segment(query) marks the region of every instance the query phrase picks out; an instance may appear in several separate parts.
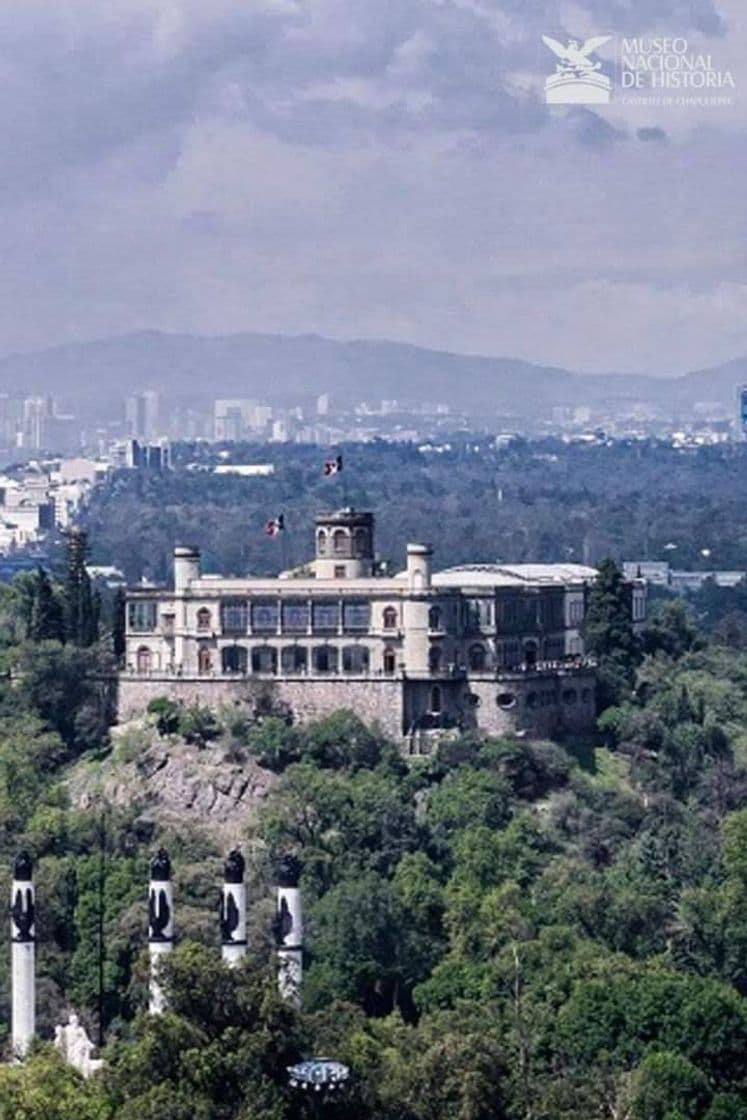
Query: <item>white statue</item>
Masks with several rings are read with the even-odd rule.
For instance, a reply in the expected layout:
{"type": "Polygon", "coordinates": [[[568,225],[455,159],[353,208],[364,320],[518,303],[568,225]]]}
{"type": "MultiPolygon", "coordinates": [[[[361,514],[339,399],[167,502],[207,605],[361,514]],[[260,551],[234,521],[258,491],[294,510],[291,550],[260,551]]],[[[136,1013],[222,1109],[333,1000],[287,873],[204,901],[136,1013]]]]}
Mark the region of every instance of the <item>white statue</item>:
{"type": "Polygon", "coordinates": [[[102,1060],[93,1058],[94,1045],[91,1041],[77,1014],[72,1009],[68,1014],[68,1026],[58,1025],[55,1029],[55,1047],[60,1053],[65,1061],[85,1077],[89,1077],[103,1065],[102,1060]]]}

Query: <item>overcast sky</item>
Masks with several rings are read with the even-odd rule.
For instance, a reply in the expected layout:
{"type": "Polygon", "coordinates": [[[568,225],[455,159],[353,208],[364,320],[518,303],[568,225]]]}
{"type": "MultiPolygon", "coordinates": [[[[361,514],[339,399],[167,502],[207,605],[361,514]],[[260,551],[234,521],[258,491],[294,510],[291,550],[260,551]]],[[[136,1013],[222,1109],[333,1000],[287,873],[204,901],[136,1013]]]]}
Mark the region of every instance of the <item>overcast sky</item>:
{"type": "Polygon", "coordinates": [[[0,6],[1,289],[0,354],[145,328],[215,334],[246,330],[390,338],[448,349],[517,357],[589,371],[676,372],[747,354],[746,219],[747,5],[741,0],[342,0],[8,0],[0,6]],[[542,86],[555,61],[541,41],[543,32],[557,38],[613,35],[598,57],[612,61],[622,34],[682,36],[734,74],[733,106],[633,108],[617,101],[599,109],[547,107],[542,86]]]}

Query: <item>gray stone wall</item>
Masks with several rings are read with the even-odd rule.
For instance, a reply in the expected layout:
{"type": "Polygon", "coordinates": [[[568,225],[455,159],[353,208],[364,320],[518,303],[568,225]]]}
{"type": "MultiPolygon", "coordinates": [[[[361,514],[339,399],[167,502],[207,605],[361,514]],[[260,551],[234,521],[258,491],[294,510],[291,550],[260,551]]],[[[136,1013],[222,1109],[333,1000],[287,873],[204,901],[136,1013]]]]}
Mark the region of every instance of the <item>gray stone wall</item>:
{"type": "Polygon", "coordinates": [[[596,715],[595,680],[593,671],[556,670],[531,673],[502,674],[500,681],[471,677],[466,688],[480,700],[474,709],[477,728],[485,734],[500,736],[518,730],[537,737],[549,737],[568,732],[587,732],[593,729],[596,715]]]}
{"type": "Polygon", "coordinates": [[[295,720],[302,723],[318,719],[340,709],[351,709],[366,723],[378,722],[387,735],[396,741],[402,736],[402,682],[394,679],[305,678],[301,679],[259,678],[145,677],[123,676],[119,680],[118,715],[121,723],[142,713],[150,700],[163,695],[187,705],[197,703],[212,707],[252,698],[265,691],[275,702],[289,706],[295,720]]]}

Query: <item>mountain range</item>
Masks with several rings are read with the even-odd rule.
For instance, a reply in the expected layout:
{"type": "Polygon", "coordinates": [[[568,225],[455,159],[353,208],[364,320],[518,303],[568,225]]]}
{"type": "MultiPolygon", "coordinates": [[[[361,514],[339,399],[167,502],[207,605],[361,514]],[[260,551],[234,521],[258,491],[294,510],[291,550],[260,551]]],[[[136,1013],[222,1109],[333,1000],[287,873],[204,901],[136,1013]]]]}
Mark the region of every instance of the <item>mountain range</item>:
{"type": "Polygon", "coordinates": [[[510,358],[465,355],[388,341],[338,341],[315,335],[284,336],[255,333],[209,336],[143,331],[0,358],[0,391],[16,397],[47,393],[85,414],[142,389],[156,389],[171,400],[205,400],[220,397],[249,397],[284,406],[330,392],[337,407],[394,398],[406,406],[443,403],[468,414],[485,415],[485,411],[510,416],[537,416],[558,405],[620,406],[637,402],[668,408],[672,413],[689,412],[698,401],[733,408],[737,387],[747,380],[747,357],[670,378],[627,374],[585,374],[510,358]]]}

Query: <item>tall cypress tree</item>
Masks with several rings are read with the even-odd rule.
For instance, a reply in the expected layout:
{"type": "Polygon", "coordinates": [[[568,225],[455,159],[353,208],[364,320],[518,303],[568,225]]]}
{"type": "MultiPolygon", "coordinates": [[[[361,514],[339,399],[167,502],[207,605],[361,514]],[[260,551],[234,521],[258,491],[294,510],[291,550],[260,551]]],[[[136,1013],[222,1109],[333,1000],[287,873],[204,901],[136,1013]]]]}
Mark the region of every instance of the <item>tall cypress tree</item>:
{"type": "Polygon", "coordinates": [[[112,604],[112,642],[114,655],[119,660],[123,659],[126,649],[126,621],[125,617],[126,599],[124,589],[120,586],[115,593],[112,604]]]}
{"type": "Polygon", "coordinates": [[[91,583],[86,566],[86,557],[88,548],[86,531],[79,529],[70,529],[67,534],[67,564],[65,586],[66,624],[65,628],[68,640],[79,646],[89,646],[98,639],[98,613],[92,592],[91,583]]]}
{"type": "Polygon", "coordinates": [[[56,640],[60,641],[64,640],[63,610],[47,573],[41,566],[35,573],[28,630],[28,637],[33,641],[56,640]]]}
{"type": "Polygon", "coordinates": [[[629,589],[620,570],[612,559],[600,562],[599,575],[589,591],[584,630],[585,641],[587,652],[595,656],[598,663],[598,701],[600,709],[616,703],[632,688],[636,666],[640,659],[639,643],[632,624],[632,607],[629,589]]]}

